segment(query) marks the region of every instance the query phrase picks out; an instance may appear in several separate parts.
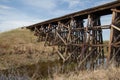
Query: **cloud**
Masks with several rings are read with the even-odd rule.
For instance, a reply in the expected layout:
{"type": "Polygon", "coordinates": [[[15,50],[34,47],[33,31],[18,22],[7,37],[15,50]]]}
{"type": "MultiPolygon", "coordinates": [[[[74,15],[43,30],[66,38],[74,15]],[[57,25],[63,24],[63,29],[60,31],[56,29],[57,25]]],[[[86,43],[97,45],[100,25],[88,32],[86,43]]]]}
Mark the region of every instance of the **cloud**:
{"type": "Polygon", "coordinates": [[[32,21],[26,20],[11,20],[13,21],[7,20],[9,21],[5,21],[0,24],[0,32],[6,31],[17,28],[21,27],[28,26],[31,24],[37,23],[39,21],[43,21],[41,20],[36,20],[32,21]]]}
{"type": "Polygon", "coordinates": [[[32,18],[29,18],[29,20],[21,20],[23,19],[19,20],[21,19],[17,20],[7,20],[0,22],[0,32],[6,31],[17,28],[31,25],[39,22],[44,21],[39,19],[37,20],[38,19],[34,20],[36,19],[32,20],[32,18]]]}
{"type": "Polygon", "coordinates": [[[83,8],[85,8],[83,9],[87,8],[100,5],[110,2],[115,1],[117,0],[62,0],[62,1],[67,3],[69,8],[75,9],[73,8],[80,8],[78,9],[83,8]]]}
{"type": "Polygon", "coordinates": [[[96,6],[108,3],[114,1],[118,1],[116,0],[100,0],[102,1],[95,2],[94,6],[96,6]]]}
{"type": "Polygon", "coordinates": [[[85,8],[85,3],[88,4],[86,3],[90,1],[86,0],[82,1],[84,0],[63,0],[64,3],[65,1],[68,5],[68,8],[74,8],[80,6],[84,6],[85,8]]]}
{"type": "Polygon", "coordinates": [[[11,7],[4,5],[0,5],[0,9],[11,9],[11,7]]]}
{"type": "Polygon", "coordinates": [[[56,6],[55,0],[22,0],[23,3],[29,5],[33,7],[38,7],[36,8],[48,10],[50,9],[50,10],[55,8],[56,6]]]}
{"type": "Polygon", "coordinates": [[[54,18],[66,15],[66,14],[70,14],[71,10],[65,10],[59,9],[57,10],[49,11],[49,15],[51,15],[51,18],[54,18]]]}
{"type": "Polygon", "coordinates": [[[18,9],[7,6],[7,8],[6,5],[1,5],[4,6],[6,6],[1,8],[0,10],[0,18],[1,16],[0,21],[0,32],[6,31],[20,27],[32,25],[31,24],[37,23],[44,20],[45,19],[38,19],[33,17],[21,12],[21,11],[18,10],[18,9]]]}
{"type": "Polygon", "coordinates": [[[67,2],[68,2],[69,6],[69,8],[71,8],[76,6],[81,2],[78,0],[63,0],[67,2]]]}
{"type": "Polygon", "coordinates": [[[9,2],[11,0],[0,0],[2,2],[9,2]]]}

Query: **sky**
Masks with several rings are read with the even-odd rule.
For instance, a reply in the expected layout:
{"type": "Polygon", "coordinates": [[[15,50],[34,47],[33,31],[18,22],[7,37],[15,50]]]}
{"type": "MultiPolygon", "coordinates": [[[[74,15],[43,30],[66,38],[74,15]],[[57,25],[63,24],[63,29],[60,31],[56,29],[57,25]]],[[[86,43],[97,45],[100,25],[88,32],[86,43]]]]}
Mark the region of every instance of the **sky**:
{"type": "MultiPolygon", "coordinates": [[[[62,16],[66,14],[72,13],[75,12],[89,8],[104,4],[109,2],[116,1],[114,0],[0,0],[0,32],[2,32],[6,31],[20,27],[27,26],[40,22],[54,18],[62,16]]],[[[100,18],[103,20],[102,23],[103,24],[110,24],[111,15],[107,16],[100,18]]]]}

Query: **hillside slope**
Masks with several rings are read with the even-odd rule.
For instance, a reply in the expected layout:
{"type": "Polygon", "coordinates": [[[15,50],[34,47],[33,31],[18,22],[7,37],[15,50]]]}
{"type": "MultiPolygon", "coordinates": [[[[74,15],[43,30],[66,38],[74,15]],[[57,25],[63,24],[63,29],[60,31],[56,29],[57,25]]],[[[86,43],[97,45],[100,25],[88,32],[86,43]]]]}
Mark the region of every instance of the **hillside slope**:
{"type": "MultiPolygon", "coordinates": [[[[15,29],[17,30],[7,31],[9,32],[0,33],[0,70],[8,69],[8,70],[14,67],[17,68],[21,66],[29,67],[29,69],[25,71],[26,73],[30,73],[33,75],[27,75],[30,79],[31,80],[42,80],[41,77],[41,76],[44,72],[45,75],[48,71],[48,70],[50,71],[48,66],[50,66],[49,63],[50,64],[55,65],[49,62],[52,61],[56,61],[54,60],[59,58],[58,57],[56,54],[51,54],[55,52],[53,52],[53,48],[48,46],[46,47],[44,47],[44,42],[37,42],[37,40],[33,33],[33,32],[30,31],[25,29],[15,29]],[[42,61],[43,61],[44,62],[42,63],[38,65],[38,62],[42,61]],[[34,68],[31,66],[28,65],[33,65],[36,67],[34,68]],[[49,64],[46,63],[43,63],[46,62],[48,61],[49,64]],[[36,66],[34,64],[37,64],[37,69],[36,66]]],[[[74,72],[68,71],[70,72],[61,74],[59,71],[61,66],[57,67],[55,67],[52,74],[52,70],[49,75],[53,75],[51,76],[53,77],[49,76],[48,78],[44,77],[42,77],[46,79],[45,80],[120,80],[120,68],[116,68],[112,66],[106,69],[102,68],[92,71],[84,71],[75,70],[74,72]]],[[[12,76],[16,79],[17,74],[13,71],[12,71],[10,72],[12,76]],[[12,72],[13,72],[15,73],[13,74],[12,72]]],[[[20,72],[21,70],[24,74],[24,69],[22,70],[22,67],[20,68],[20,72]]],[[[105,44],[109,43],[107,42],[109,41],[104,41],[105,44]]],[[[14,71],[16,71],[19,70],[19,69],[18,69],[14,71]]]]}
{"type": "Polygon", "coordinates": [[[36,63],[39,61],[54,60],[54,56],[52,55],[51,57],[51,54],[53,50],[53,48],[51,47],[44,47],[44,42],[37,42],[37,40],[33,33],[26,29],[16,29],[14,30],[2,33],[0,33],[0,69],[6,69],[14,66],[15,67],[23,65],[35,64],[36,63]]]}

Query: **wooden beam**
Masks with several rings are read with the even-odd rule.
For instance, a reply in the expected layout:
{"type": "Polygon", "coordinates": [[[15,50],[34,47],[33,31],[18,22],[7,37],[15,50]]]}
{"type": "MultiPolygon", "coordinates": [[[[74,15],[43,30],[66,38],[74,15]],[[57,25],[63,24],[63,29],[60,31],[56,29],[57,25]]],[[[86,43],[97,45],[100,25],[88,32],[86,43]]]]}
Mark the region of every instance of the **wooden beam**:
{"type": "MultiPolygon", "coordinates": [[[[110,37],[109,46],[108,50],[109,48],[108,52],[109,51],[108,53],[107,60],[109,62],[111,58],[112,47],[111,43],[112,45],[113,37],[113,27],[111,27],[110,32],[110,37]]],[[[116,14],[113,10],[112,17],[112,24],[114,24],[114,22],[116,14]]]]}
{"type": "Polygon", "coordinates": [[[87,54],[85,58],[79,63],[78,67],[79,67],[83,64],[81,63],[84,63],[87,58],[96,50],[94,49],[88,54],[87,54]]]}
{"type": "Polygon", "coordinates": [[[68,26],[68,30],[67,41],[68,41],[72,40],[70,39],[71,35],[71,26],[68,26]]]}
{"type": "Polygon", "coordinates": [[[66,61],[70,58],[72,54],[74,54],[74,52],[79,48],[75,48],[73,51],[73,52],[72,51],[68,57],[67,57],[65,61],[66,61]]]}
{"type": "Polygon", "coordinates": [[[88,27],[78,28],[72,29],[72,31],[76,30],[80,31],[78,30],[87,30],[85,29],[89,30],[93,30],[106,29],[110,29],[110,25],[101,25],[103,26],[98,26],[88,27]]]}
{"type": "Polygon", "coordinates": [[[33,30],[39,33],[41,32],[38,30],[39,29],[35,27],[35,30],[33,30]]]}
{"type": "Polygon", "coordinates": [[[111,9],[112,11],[120,13],[120,10],[115,9],[111,9]]]}
{"type": "Polygon", "coordinates": [[[120,31],[120,28],[119,28],[116,26],[112,24],[111,27],[112,27],[117,30],[120,31]]]}
{"type": "Polygon", "coordinates": [[[63,60],[64,63],[66,59],[64,57],[61,53],[61,52],[57,50],[57,52],[59,55],[63,60]]]}
{"type": "Polygon", "coordinates": [[[68,29],[68,26],[67,26],[60,22],[57,23],[68,29]]]}
{"type": "Polygon", "coordinates": [[[109,63],[111,63],[119,52],[120,50],[120,46],[114,55],[113,55],[109,63]]]}
{"type": "Polygon", "coordinates": [[[60,35],[56,30],[56,33],[61,40],[62,40],[65,45],[67,45],[67,44],[64,39],[60,36],[60,35]]]}
{"type": "Polygon", "coordinates": [[[108,47],[108,44],[86,44],[82,43],[84,44],[70,44],[74,46],[78,46],[82,47],[83,45],[91,47],[106,47],[104,46],[108,47]]]}

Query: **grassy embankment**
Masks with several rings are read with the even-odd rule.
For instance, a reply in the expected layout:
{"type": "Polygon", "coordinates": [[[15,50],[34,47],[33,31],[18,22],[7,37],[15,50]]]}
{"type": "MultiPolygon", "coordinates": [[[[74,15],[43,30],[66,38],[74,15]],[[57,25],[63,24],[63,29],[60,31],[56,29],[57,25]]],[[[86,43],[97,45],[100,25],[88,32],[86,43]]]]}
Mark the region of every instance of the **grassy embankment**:
{"type": "Polygon", "coordinates": [[[37,42],[37,40],[33,33],[31,31],[24,29],[16,29],[14,30],[2,33],[0,33],[0,70],[5,69],[7,69],[14,66],[15,67],[17,67],[23,65],[29,65],[37,63],[39,61],[41,61],[54,60],[55,56],[50,56],[52,52],[52,47],[44,47],[44,42],[37,42]]]}
{"type": "MultiPolygon", "coordinates": [[[[44,42],[39,42],[39,44],[36,40],[36,38],[33,34],[33,33],[28,30],[24,29],[18,29],[3,33],[0,33],[0,70],[7,69],[13,67],[17,67],[23,65],[30,65],[38,63],[40,61],[54,60],[56,56],[57,55],[53,55],[51,56],[52,51],[52,47],[44,47],[44,42]]],[[[107,69],[102,69],[102,68],[97,70],[91,71],[79,71],[71,72],[63,74],[57,73],[55,72],[52,77],[48,78],[48,80],[120,80],[120,68],[117,68],[111,67],[107,69]]],[[[37,73],[32,73],[32,76],[27,76],[29,77],[25,80],[41,80],[41,78],[37,78],[39,79],[36,78],[42,76],[37,74],[41,71],[37,70],[36,69],[37,73]]],[[[15,75],[16,73],[12,74],[13,79],[17,80],[15,75]]],[[[107,50],[108,49],[104,48],[106,50],[105,52],[107,53],[107,50]]],[[[107,44],[108,44],[107,40],[106,42],[103,42],[107,44]]],[[[19,74],[17,74],[17,75],[19,79],[19,74]]],[[[20,77],[23,78],[24,76],[20,77]]],[[[1,79],[1,75],[0,77],[1,79]]]]}

